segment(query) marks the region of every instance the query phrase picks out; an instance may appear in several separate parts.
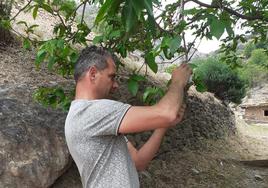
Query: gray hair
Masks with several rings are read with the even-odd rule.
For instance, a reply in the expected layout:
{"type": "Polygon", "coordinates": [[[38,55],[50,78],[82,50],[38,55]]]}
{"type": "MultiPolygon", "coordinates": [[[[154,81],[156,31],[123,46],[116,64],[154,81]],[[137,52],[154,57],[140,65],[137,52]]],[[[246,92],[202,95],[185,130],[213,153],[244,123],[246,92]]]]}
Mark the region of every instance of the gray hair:
{"type": "Polygon", "coordinates": [[[99,70],[103,70],[108,67],[107,60],[108,58],[112,58],[116,63],[114,56],[105,48],[94,46],[89,46],[82,50],[82,51],[75,65],[74,74],[74,78],[76,82],[76,83],[83,77],[85,73],[90,67],[94,66],[99,70]]]}

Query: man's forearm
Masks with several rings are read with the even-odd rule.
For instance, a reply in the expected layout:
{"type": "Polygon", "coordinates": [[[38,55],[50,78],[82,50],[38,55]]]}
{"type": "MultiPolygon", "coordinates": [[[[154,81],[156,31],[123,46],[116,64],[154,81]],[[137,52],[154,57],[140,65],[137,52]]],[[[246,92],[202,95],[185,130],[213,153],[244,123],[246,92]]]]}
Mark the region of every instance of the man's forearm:
{"type": "Polygon", "coordinates": [[[159,149],[160,146],[163,138],[167,130],[166,128],[158,128],[160,129],[156,129],[148,140],[137,152],[137,158],[138,160],[136,165],[139,170],[144,170],[148,165],[151,160],[152,160],[159,149]]]}
{"type": "Polygon", "coordinates": [[[167,111],[167,113],[174,113],[174,115],[178,115],[177,114],[180,108],[183,103],[184,92],[184,88],[180,83],[176,82],[172,82],[170,85],[168,90],[164,97],[161,99],[157,105],[163,110],[163,112],[167,111]]]}

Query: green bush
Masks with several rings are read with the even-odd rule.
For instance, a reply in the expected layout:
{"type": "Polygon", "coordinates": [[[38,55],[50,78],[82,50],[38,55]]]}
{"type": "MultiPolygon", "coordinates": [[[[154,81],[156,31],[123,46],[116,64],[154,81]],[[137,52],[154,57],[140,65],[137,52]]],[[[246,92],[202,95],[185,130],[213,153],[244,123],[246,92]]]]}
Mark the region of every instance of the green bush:
{"type": "Polygon", "coordinates": [[[252,42],[249,42],[245,45],[243,55],[244,53],[244,55],[247,59],[250,58],[252,51],[256,49],[256,48],[255,44],[251,41],[252,42]]]}
{"type": "Polygon", "coordinates": [[[194,77],[197,78],[201,78],[202,81],[203,79],[204,84],[209,92],[211,92],[215,94],[215,96],[222,100],[229,102],[240,103],[242,98],[245,96],[246,92],[246,81],[241,78],[238,74],[227,65],[221,62],[220,61],[218,57],[210,57],[206,59],[196,60],[194,63],[198,65],[198,66],[194,72],[194,77]]]}
{"type": "Polygon", "coordinates": [[[253,64],[254,64],[265,67],[266,68],[268,68],[268,56],[265,50],[263,49],[256,49],[252,51],[250,59],[249,58],[248,63],[253,64]]]}
{"type": "Polygon", "coordinates": [[[238,70],[239,74],[242,78],[242,79],[247,80],[247,84],[249,88],[252,88],[257,86],[263,83],[267,83],[268,81],[268,69],[264,69],[264,68],[258,65],[249,62],[245,64],[244,63],[243,67],[238,70]]]}

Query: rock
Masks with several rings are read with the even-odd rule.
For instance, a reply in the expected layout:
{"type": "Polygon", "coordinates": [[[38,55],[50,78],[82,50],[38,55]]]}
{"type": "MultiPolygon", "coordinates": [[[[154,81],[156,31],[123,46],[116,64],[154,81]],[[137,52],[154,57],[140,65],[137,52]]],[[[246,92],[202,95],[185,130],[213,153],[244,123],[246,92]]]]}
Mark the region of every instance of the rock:
{"type": "Polygon", "coordinates": [[[49,188],[82,188],[82,184],[81,182],[79,173],[77,168],[74,162],[73,162],[70,168],[60,177],[56,180],[56,182],[49,188]]]}
{"type": "Polygon", "coordinates": [[[256,175],[254,176],[255,180],[259,181],[263,181],[263,177],[259,175],[256,175]]]}
{"type": "Polygon", "coordinates": [[[196,175],[200,173],[200,171],[195,168],[192,168],[191,171],[194,172],[192,173],[196,175]]]}
{"type": "Polygon", "coordinates": [[[0,187],[19,188],[42,188],[49,187],[66,169],[71,161],[64,139],[64,122],[66,115],[65,113],[53,110],[47,110],[35,104],[23,103],[15,99],[6,99],[0,98],[0,150],[0,187]]]}
{"type": "MultiPolygon", "coordinates": [[[[190,88],[188,93],[187,108],[185,114],[184,120],[180,124],[173,128],[168,131],[161,148],[160,153],[164,151],[180,150],[186,147],[186,148],[195,149],[202,148],[202,139],[221,139],[227,136],[235,133],[235,117],[233,113],[229,107],[224,105],[221,101],[217,99],[210,93],[206,93],[202,94],[197,92],[194,88],[190,88]]],[[[131,141],[132,140],[140,145],[146,141],[152,133],[145,132],[147,133],[140,133],[129,136],[131,141]]]]}

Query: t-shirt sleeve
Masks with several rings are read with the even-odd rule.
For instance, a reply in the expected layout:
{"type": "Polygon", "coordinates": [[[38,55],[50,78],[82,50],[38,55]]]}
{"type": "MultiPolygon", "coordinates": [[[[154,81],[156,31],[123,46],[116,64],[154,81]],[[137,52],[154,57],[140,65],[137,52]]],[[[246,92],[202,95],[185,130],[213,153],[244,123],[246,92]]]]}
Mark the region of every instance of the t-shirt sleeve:
{"type": "Polygon", "coordinates": [[[126,113],[131,106],[131,105],[116,101],[110,100],[100,100],[90,107],[89,113],[89,118],[85,126],[87,130],[92,136],[113,135],[118,135],[118,131],[121,123],[126,113]]]}

